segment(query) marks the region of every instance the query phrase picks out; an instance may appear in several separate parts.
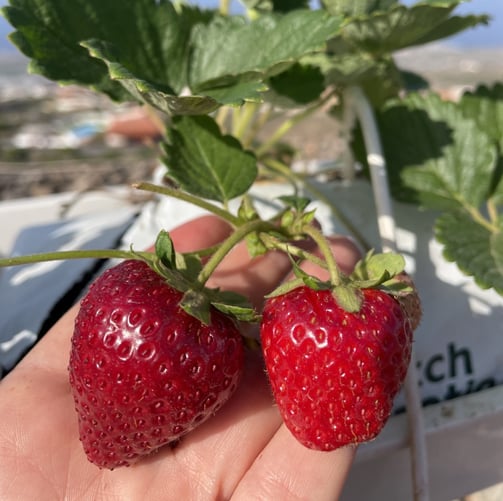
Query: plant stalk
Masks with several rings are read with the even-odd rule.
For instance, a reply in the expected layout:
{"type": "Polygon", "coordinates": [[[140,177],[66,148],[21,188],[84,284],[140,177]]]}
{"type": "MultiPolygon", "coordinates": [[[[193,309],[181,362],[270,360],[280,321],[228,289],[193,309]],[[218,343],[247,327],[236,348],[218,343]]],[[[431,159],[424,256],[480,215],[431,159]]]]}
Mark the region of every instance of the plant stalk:
{"type": "Polygon", "coordinates": [[[200,198],[183,191],[165,186],[161,186],[145,182],[133,184],[134,188],[171,197],[191,203],[216,215],[223,219],[235,227],[239,225],[240,223],[239,219],[227,210],[200,198]]]}
{"type": "Polygon", "coordinates": [[[268,152],[275,144],[283,138],[288,131],[300,122],[308,117],[316,111],[331,98],[331,93],[329,95],[321,99],[312,105],[283,122],[270,137],[270,138],[259,146],[256,151],[257,158],[268,152]]]}
{"type": "Polygon", "coordinates": [[[298,247],[294,245],[280,241],[270,235],[264,233],[261,237],[261,240],[266,244],[267,248],[276,249],[301,259],[309,261],[323,268],[327,269],[327,265],[325,261],[317,256],[298,247]]]}
{"type": "Polygon", "coordinates": [[[258,109],[259,104],[250,102],[246,102],[242,107],[239,112],[235,111],[233,129],[233,134],[243,145],[244,141],[244,138],[252,123],[258,109]]]}
{"type": "Polygon", "coordinates": [[[303,228],[303,232],[315,241],[324,257],[332,285],[336,287],[342,284],[342,276],[333,254],[330,246],[325,236],[317,229],[311,225],[305,225],[303,228]]]}
{"type": "Polygon", "coordinates": [[[202,288],[203,287],[222,260],[233,248],[249,234],[256,232],[267,232],[273,230],[278,232],[278,227],[269,222],[259,219],[244,224],[236,228],[234,232],[225,240],[221,243],[213,255],[208,260],[196,279],[202,288]]]}
{"type": "Polygon", "coordinates": [[[151,256],[151,253],[145,252],[137,252],[114,249],[100,249],[90,250],[61,251],[35,254],[11,257],[7,258],[0,258],[0,267],[5,267],[32,264],[43,262],[57,261],[62,260],[89,259],[109,259],[113,258],[124,259],[137,259],[140,257],[146,257],[151,256]]]}

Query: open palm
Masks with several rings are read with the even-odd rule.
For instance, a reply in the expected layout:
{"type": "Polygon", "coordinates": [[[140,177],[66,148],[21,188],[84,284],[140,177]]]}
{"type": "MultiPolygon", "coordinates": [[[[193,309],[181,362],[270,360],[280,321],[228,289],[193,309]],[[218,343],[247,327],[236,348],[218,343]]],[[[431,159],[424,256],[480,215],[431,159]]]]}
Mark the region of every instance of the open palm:
{"type": "MultiPolygon", "coordinates": [[[[0,384],[0,499],[17,501],[94,500],[203,500],[240,499],[288,500],[303,499],[320,501],[337,499],[352,461],[355,448],[349,447],[326,453],[310,450],[299,444],[282,423],[272,397],[259,350],[248,351],[243,381],[231,400],[214,416],[188,435],[175,447],[166,446],[133,466],[112,471],[99,469],[87,460],[78,438],[77,419],[68,381],[67,365],[74,318],[78,310],[75,306],[56,324],[21,362],[0,384]]],[[[263,257],[250,260],[244,246],[237,246],[214,274],[211,285],[245,294],[260,309],[264,294],[269,292],[290,273],[290,262],[288,257],[278,252],[272,252],[263,257]]],[[[171,235],[178,251],[184,252],[212,245],[222,240],[230,231],[226,224],[213,216],[205,216],[174,229],[171,235]]],[[[335,256],[343,269],[351,269],[359,255],[349,240],[335,237],[332,241],[335,256]]],[[[321,272],[306,264],[309,272],[321,272]]]]}

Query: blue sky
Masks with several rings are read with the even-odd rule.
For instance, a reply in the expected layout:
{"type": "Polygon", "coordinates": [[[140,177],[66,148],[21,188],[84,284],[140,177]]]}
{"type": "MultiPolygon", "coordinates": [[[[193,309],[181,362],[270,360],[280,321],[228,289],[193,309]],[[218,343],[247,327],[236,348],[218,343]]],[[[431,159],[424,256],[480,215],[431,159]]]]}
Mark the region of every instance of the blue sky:
{"type": "MultiPolygon", "coordinates": [[[[483,26],[468,30],[461,34],[448,40],[450,44],[460,47],[503,47],[503,0],[471,0],[458,6],[454,13],[466,15],[469,14],[489,14],[492,18],[491,22],[489,26],[483,26]]],[[[3,17],[0,16],[0,51],[11,50],[15,50],[6,38],[8,33],[13,30],[3,17]]],[[[218,4],[218,0],[198,0],[200,1],[194,2],[206,7],[214,7],[218,4]]],[[[416,0],[403,0],[403,3],[408,4],[418,3],[416,0]]],[[[237,0],[233,0],[232,5],[239,7],[241,3],[237,0]]],[[[0,0],[0,7],[8,4],[7,0],[0,0]]]]}

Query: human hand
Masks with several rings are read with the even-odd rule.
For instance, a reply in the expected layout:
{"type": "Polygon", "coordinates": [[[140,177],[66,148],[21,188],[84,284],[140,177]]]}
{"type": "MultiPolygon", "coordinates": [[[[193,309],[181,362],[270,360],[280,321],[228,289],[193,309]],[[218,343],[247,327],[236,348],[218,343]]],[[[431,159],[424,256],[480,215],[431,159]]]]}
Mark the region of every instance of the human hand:
{"type": "MultiPolygon", "coordinates": [[[[74,319],[78,309],[76,305],[55,325],[11,373],[0,382],[0,494],[2,499],[53,501],[58,499],[141,500],[279,499],[335,500],[339,496],[355,452],[353,447],[342,448],[329,453],[309,450],[297,442],[283,424],[272,397],[259,350],[247,352],[244,378],[235,394],[217,414],[188,435],[174,448],[167,446],[131,467],[112,471],[99,469],[87,460],[78,438],[77,419],[68,381],[67,365],[74,319]]],[[[220,265],[209,284],[246,295],[259,310],[264,296],[273,289],[291,272],[289,257],[279,252],[271,252],[262,257],[250,260],[245,247],[239,244],[220,265]]],[[[205,216],[177,228],[170,233],[177,251],[186,252],[216,244],[228,235],[229,229],[224,222],[212,216],[205,216]]],[[[340,238],[330,239],[341,270],[350,271],[359,257],[358,252],[348,239],[340,238]]],[[[310,273],[323,273],[308,262],[303,267],[310,273]]]]}

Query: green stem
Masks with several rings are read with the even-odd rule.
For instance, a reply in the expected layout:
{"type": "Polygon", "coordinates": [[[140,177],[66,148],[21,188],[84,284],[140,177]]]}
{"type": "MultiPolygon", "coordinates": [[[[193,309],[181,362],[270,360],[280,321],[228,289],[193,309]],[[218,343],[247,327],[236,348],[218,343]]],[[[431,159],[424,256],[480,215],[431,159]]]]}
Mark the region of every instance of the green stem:
{"type": "Polygon", "coordinates": [[[318,101],[314,104],[308,107],[301,112],[283,122],[270,137],[270,138],[257,148],[256,154],[259,157],[263,155],[267,152],[293,127],[319,109],[332,95],[328,95],[328,96],[318,101]]]}
{"type": "Polygon", "coordinates": [[[468,212],[474,221],[492,233],[499,231],[498,225],[489,221],[482,215],[478,209],[470,205],[463,203],[464,207],[468,212]]]}
{"type": "Polygon", "coordinates": [[[496,226],[498,225],[499,216],[498,212],[494,199],[490,198],[487,202],[487,209],[491,223],[496,226]]]}
{"type": "Polygon", "coordinates": [[[34,254],[4,258],[0,258],[0,267],[14,266],[32,264],[42,262],[76,259],[108,259],[112,258],[127,259],[136,259],[151,256],[151,253],[145,252],[137,252],[112,249],[107,249],[103,250],[86,250],[64,251],[34,254]]]}
{"type": "Polygon", "coordinates": [[[344,213],[341,209],[334,204],[331,199],[327,196],[318,188],[304,176],[299,175],[286,165],[279,161],[272,158],[262,159],[264,164],[278,172],[295,183],[301,183],[315,198],[324,203],[329,207],[334,217],[340,221],[344,225],[354,238],[362,247],[365,252],[371,249],[372,247],[362,234],[344,213]]]}
{"type": "Polygon", "coordinates": [[[270,235],[264,233],[260,238],[269,249],[276,249],[301,259],[303,260],[307,260],[323,268],[327,268],[326,262],[322,259],[317,256],[294,245],[284,242],[280,241],[274,237],[270,235]]]}
{"type": "Polygon", "coordinates": [[[261,232],[278,231],[278,227],[269,222],[259,219],[246,223],[239,227],[225,240],[221,243],[216,251],[209,259],[199,274],[197,278],[198,283],[203,286],[226,255],[231,251],[234,246],[245,238],[249,234],[256,232],[261,232]]]}
{"type": "Polygon", "coordinates": [[[228,115],[231,110],[226,106],[221,106],[218,110],[216,114],[215,119],[219,127],[222,132],[223,133],[227,131],[227,121],[228,115]]]}
{"type": "Polygon", "coordinates": [[[268,121],[273,109],[271,105],[262,103],[261,105],[257,105],[259,112],[255,116],[255,120],[251,124],[245,135],[242,140],[243,147],[248,148],[251,146],[256,139],[259,133],[268,121]]]}
{"type": "Polygon", "coordinates": [[[240,111],[235,116],[235,121],[233,129],[233,135],[243,143],[244,141],[243,139],[250,126],[256,114],[259,105],[256,103],[246,102],[242,107],[240,111]]]}
{"type": "Polygon", "coordinates": [[[237,226],[240,222],[238,218],[230,213],[229,211],[198,197],[174,188],[171,188],[167,186],[160,186],[145,182],[141,182],[133,185],[134,188],[164,195],[188,202],[206,210],[218,216],[228,222],[233,226],[237,226]]]}
{"type": "Polygon", "coordinates": [[[331,283],[336,287],[342,284],[342,276],[334,257],[330,246],[324,235],[312,225],[306,225],[303,229],[304,233],[312,238],[318,246],[325,259],[330,278],[331,283]]]}

